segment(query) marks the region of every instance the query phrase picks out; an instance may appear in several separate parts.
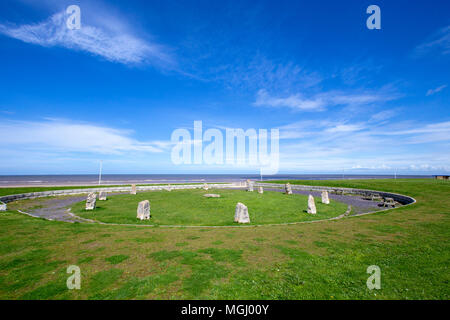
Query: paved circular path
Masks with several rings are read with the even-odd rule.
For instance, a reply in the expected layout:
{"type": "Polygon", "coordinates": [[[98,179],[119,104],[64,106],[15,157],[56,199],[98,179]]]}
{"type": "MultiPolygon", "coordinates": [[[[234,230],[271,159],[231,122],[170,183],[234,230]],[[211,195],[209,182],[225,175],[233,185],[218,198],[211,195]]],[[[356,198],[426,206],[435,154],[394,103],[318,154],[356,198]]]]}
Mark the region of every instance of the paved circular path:
{"type": "MultiPolygon", "coordinates": [[[[39,208],[31,209],[26,212],[20,212],[36,217],[43,218],[49,220],[53,220],[69,222],[92,223],[98,222],[73,215],[68,208],[74,204],[81,201],[85,201],[87,195],[72,195],[74,196],[52,197],[41,202],[39,208]]],[[[338,201],[346,204],[352,206],[352,215],[357,215],[381,210],[380,205],[379,207],[380,202],[372,201],[364,199],[362,196],[352,195],[338,195],[329,193],[330,200],[338,201]]],[[[293,190],[293,194],[298,194],[307,195],[312,194],[316,199],[316,201],[320,201],[321,197],[321,193],[316,191],[311,191],[293,190]]],[[[265,188],[265,191],[270,191],[283,192],[284,190],[277,188],[265,188]]],[[[110,193],[108,197],[112,196],[124,193],[110,193]]],[[[236,188],[240,190],[246,191],[241,188],[236,188]]],[[[153,225],[145,225],[149,227],[153,225]]],[[[314,220],[317,221],[324,221],[322,220],[314,220]]]]}

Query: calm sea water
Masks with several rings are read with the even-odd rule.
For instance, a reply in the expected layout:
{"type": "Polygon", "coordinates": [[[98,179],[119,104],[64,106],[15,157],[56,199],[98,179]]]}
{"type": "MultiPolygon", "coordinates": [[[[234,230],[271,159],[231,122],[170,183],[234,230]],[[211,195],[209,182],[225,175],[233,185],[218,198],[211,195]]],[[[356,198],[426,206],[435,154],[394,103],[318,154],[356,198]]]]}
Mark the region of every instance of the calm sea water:
{"type": "MultiPolygon", "coordinates": [[[[102,176],[101,185],[132,184],[130,183],[141,184],[172,183],[225,182],[243,181],[247,179],[260,180],[260,175],[242,174],[137,174],[133,175],[129,174],[106,174],[102,176]]],[[[8,176],[0,176],[0,187],[19,186],[44,186],[55,185],[59,186],[66,185],[97,185],[99,179],[98,175],[10,175],[8,176]]],[[[264,177],[263,180],[295,179],[302,180],[320,180],[345,179],[357,179],[394,178],[394,175],[358,175],[326,174],[280,174],[264,177]]],[[[432,178],[432,176],[420,175],[397,175],[397,178],[432,178]]]]}

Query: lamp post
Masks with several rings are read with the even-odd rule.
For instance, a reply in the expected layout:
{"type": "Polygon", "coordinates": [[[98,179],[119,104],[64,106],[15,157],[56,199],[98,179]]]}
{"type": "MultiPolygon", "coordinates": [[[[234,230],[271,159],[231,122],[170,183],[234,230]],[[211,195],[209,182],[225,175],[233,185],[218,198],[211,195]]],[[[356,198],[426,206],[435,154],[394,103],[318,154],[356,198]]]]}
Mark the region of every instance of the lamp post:
{"type": "Polygon", "coordinates": [[[100,164],[99,177],[98,184],[101,185],[102,168],[102,160],[100,160],[100,164]]]}

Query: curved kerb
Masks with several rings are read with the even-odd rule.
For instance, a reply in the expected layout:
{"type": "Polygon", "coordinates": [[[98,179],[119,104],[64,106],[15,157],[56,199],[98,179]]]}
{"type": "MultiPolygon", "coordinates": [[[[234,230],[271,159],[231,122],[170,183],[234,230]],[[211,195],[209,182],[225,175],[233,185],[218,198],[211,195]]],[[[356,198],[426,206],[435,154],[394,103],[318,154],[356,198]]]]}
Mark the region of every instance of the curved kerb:
{"type": "MultiPolygon", "coordinates": [[[[175,228],[245,228],[254,227],[277,226],[313,223],[335,220],[360,216],[396,209],[397,208],[388,208],[354,215],[350,216],[351,206],[349,206],[346,212],[336,217],[325,219],[275,224],[245,225],[223,226],[197,226],[175,225],[148,225],[107,223],[88,219],[77,216],[69,211],[68,213],[75,218],[81,220],[91,223],[114,226],[152,227],[175,228]]],[[[340,193],[353,195],[372,196],[389,197],[400,203],[404,206],[411,205],[417,202],[413,197],[395,193],[365,189],[317,186],[297,185],[291,185],[292,190],[311,191],[327,191],[331,193],[340,193]]],[[[85,194],[102,191],[109,192],[131,192],[131,187],[103,187],[99,188],[90,188],[46,191],[9,195],[0,197],[0,202],[6,203],[19,200],[31,199],[54,196],[73,195],[85,194]]],[[[204,186],[199,184],[191,185],[172,185],[150,186],[137,186],[135,191],[156,191],[181,189],[200,189],[204,186]]],[[[221,184],[207,184],[210,189],[230,188],[246,188],[245,184],[239,183],[225,183],[221,184]]],[[[259,186],[273,188],[284,188],[285,184],[263,183],[254,183],[254,186],[259,186]]],[[[38,218],[51,221],[56,220],[41,217],[19,210],[16,211],[34,218],[38,218]]],[[[74,221],[63,221],[65,222],[74,223],[74,221]]]]}

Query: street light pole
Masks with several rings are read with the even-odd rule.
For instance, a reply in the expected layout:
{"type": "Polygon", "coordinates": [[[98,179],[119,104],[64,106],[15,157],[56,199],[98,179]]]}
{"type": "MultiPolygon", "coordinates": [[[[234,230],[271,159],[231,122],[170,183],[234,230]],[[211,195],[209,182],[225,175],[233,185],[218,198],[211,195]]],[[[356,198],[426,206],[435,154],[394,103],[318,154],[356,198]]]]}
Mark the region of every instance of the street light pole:
{"type": "Polygon", "coordinates": [[[100,164],[99,179],[98,183],[100,186],[101,182],[102,170],[102,160],[100,160],[100,164]]]}

